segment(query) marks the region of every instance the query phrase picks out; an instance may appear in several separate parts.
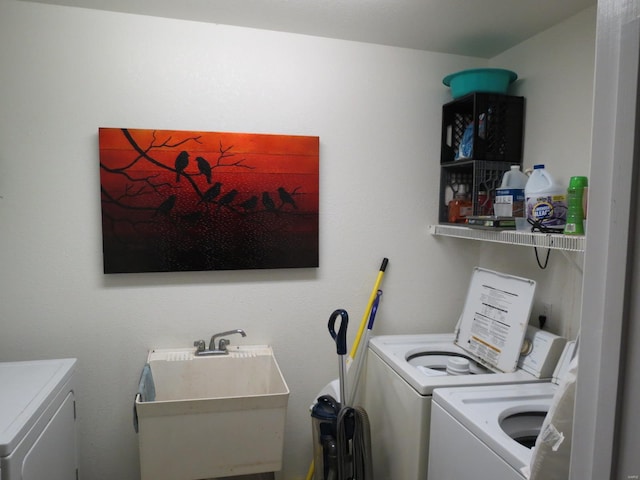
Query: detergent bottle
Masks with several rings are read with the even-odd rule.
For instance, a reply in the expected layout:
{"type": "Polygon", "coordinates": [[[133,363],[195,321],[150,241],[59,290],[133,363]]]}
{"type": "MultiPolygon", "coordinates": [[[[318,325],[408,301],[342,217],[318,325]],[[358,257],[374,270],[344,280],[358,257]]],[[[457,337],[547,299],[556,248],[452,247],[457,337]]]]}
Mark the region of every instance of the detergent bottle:
{"type": "Polygon", "coordinates": [[[509,171],[505,172],[502,178],[502,182],[500,188],[505,188],[506,189],[510,188],[515,189],[524,189],[529,179],[527,175],[521,171],[519,165],[511,165],[509,171]]]}
{"type": "Polygon", "coordinates": [[[585,212],[584,199],[585,189],[588,188],[588,181],[587,177],[581,176],[575,176],[570,178],[569,187],[567,193],[567,199],[568,209],[564,233],[568,235],[585,235],[584,226],[585,212]]]}
{"type": "Polygon", "coordinates": [[[458,192],[456,192],[453,199],[448,203],[448,221],[451,223],[466,223],[467,217],[473,215],[473,205],[466,193],[466,188],[460,184],[458,192]]]}
{"type": "Polygon", "coordinates": [[[537,164],[534,168],[525,186],[525,194],[526,216],[528,220],[535,222],[539,226],[561,231],[564,229],[566,222],[567,206],[566,199],[566,189],[561,186],[545,168],[544,164],[537,164]]]}
{"type": "Polygon", "coordinates": [[[502,182],[500,186],[496,191],[496,195],[494,203],[494,212],[496,216],[521,217],[525,217],[524,198],[524,190],[529,178],[526,174],[521,171],[519,165],[512,165],[509,171],[505,172],[502,178],[502,182]]]}

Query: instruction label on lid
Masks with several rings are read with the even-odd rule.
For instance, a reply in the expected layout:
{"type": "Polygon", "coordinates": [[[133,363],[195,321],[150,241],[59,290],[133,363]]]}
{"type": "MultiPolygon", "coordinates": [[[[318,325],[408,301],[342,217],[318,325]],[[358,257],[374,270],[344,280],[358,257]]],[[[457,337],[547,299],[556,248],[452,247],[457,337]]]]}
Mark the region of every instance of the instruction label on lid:
{"type": "Polygon", "coordinates": [[[526,331],[531,311],[536,282],[532,280],[475,267],[472,277],[456,337],[455,343],[465,350],[478,362],[490,368],[503,372],[511,372],[516,369],[522,344],[526,331]]]}

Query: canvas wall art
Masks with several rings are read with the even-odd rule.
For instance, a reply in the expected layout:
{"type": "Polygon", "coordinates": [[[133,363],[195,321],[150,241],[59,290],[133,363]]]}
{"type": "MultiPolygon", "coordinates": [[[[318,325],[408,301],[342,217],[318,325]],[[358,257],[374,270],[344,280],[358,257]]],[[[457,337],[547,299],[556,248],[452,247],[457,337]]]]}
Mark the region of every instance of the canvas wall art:
{"type": "Polygon", "coordinates": [[[112,273],[291,268],[318,267],[319,163],[319,137],[306,136],[111,128],[99,128],[99,146],[104,272],[112,273]]]}

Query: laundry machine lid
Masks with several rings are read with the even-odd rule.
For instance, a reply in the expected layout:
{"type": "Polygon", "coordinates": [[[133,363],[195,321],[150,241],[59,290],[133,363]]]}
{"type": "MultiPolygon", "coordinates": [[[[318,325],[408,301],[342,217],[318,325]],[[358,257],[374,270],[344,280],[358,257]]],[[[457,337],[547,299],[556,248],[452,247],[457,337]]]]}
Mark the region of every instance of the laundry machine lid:
{"type": "Polygon", "coordinates": [[[492,369],[502,372],[514,372],[516,368],[531,312],[536,283],[532,280],[476,267],[473,272],[463,310],[456,331],[455,343],[468,352],[470,356],[480,363],[492,369]]]}
{"type": "Polygon", "coordinates": [[[56,395],[73,372],[76,359],[47,360],[0,363],[0,457],[8,456],[22,439],[56,395]]]}

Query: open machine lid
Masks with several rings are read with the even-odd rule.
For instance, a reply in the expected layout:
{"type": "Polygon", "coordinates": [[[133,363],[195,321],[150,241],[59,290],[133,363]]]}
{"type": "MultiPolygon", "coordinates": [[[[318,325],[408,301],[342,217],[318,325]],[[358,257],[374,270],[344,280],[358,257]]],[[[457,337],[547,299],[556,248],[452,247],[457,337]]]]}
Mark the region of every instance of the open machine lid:
{"type": "Polygon", "coordinates": [[[476,267],[473,273],[462,313],[456,329],[455,343],[468,352],[470,356],[480,363],[494,370],[505,372],[512,372],[516,370],[522,344],[526,331],[531,311],[536,282],[532,280],[476,267]]]}

